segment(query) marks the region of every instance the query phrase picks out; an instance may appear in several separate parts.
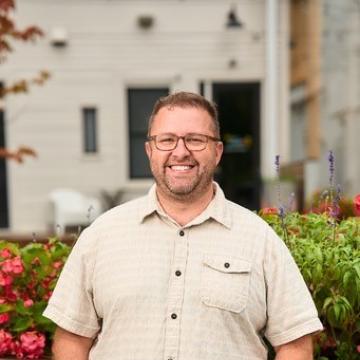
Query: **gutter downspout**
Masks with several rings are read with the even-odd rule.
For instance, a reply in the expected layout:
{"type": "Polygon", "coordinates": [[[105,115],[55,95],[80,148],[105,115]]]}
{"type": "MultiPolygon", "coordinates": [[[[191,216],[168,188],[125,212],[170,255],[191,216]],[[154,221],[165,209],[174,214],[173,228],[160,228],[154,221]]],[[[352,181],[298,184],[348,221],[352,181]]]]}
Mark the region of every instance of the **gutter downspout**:
{"type": "Polygon", "coordinates": [[[275,177],[275,168],[274,164],[275,160],[275,156],[279,154],[279,150],[280,146],[279,141],[279,90],[278,79],[279,75],[278,66],[278,46],[279,42],[278,37],[278,30],[277,26],[279,21],[278,16],[279,12],[278,5],[278,0],[267,0],[266,3],[265,27],[266,35],[266,53],[265,94],[265,103],[264,124],[262,137],[263,141],[262,156],[264,160],[264,166],[262,166],[263,178],[267,179],[271,179],[275,177]]]}

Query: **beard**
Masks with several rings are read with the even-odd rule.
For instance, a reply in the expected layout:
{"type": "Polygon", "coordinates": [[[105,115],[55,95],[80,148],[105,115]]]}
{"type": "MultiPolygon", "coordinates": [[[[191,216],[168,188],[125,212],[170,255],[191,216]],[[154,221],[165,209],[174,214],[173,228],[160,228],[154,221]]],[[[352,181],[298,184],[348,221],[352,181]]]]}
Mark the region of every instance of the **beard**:
{"type": "Polygon", "coordinates": [[[192,161],[196,168],[196,173],[192,176],[181,176],[181,174],[177,177],[173,177],[167,174],[167,165],[163,166],[157,166],[151,163],[151,169],[156,183],[160,190],[167,195],[177,200],[190,200],[195,198],[204,194],[212,183],[216,167],[215,162],[209,163],[205,166],[201,168],[197,162],[192,161]]]}

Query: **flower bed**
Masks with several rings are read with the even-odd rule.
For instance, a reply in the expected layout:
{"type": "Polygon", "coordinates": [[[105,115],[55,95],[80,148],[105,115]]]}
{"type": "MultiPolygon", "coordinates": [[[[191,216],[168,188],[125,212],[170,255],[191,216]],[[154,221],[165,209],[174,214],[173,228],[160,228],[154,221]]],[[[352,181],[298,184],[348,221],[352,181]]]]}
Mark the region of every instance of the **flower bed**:
{"type": "Polygon", "coordinates": [[[16,356],[17,358],[38,359],[49,349],[51,338],[56,325],[41,315],[51,294],[63,265],[70,251],[70,247],[54,239],[50,239],[46,244],[32,243],[22,247],[16,244],[0,240],[0,356],[16,356]]]}
{"type": "MultiPolygon", "coordinates": [[[[264,209],[259,213],[285,241],[297,263],[312,294],[326,331],[315,337],[315,359],[320,360],[332,359],[345,360],[360,359],[360,217],[338,220],[328,214],[306,214],[290,213],[280,217],[278,209],[264,209]]],[[[32,243],[22,247],[16,244],[0,240],[0,356],[14,356],[27,359],[37,359],[49,353],[54,326],[52,322],[41,316],[54,287],[62,267],[70,251],[70,247],[54,238],[45,243],[32,243]]]]}

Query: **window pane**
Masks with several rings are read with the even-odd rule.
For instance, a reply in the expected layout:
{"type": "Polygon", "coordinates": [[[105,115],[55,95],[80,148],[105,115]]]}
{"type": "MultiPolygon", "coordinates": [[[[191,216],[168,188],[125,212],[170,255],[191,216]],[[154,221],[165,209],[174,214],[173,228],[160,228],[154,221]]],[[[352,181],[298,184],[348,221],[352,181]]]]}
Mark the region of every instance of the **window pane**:
{"type": "Polygon", "coordinates": [[[147,133],[148,120],[154,105],[158,98],[169,94],[169,88],[135,88],[137,89],[129,88],[128,93],[129,129],[130,145],[130,178],[144,178],[152,176],[144,148],[144,143],[146,139],[147,133]]]}
{"type": "Polygon", "coordinates": [[[97,152],[97,117],[97,113],[95,108],[84,108],[83,111],[83,120],[84,142],[84,152],[88,153],[92,153],[97,152]]]}

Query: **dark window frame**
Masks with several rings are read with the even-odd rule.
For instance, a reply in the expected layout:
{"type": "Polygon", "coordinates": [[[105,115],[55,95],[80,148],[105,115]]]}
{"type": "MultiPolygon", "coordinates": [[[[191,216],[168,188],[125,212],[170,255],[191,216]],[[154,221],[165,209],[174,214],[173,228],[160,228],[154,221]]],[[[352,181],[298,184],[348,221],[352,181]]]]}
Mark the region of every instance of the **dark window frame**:
{"type": "Polygon", "coordinates": [[[99,152],[98,145],[98,108],[94,107],[87,106],[82,108],[82,122],[83,144],[83,152],[86,154],[96,154],[99,152]]]}

